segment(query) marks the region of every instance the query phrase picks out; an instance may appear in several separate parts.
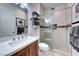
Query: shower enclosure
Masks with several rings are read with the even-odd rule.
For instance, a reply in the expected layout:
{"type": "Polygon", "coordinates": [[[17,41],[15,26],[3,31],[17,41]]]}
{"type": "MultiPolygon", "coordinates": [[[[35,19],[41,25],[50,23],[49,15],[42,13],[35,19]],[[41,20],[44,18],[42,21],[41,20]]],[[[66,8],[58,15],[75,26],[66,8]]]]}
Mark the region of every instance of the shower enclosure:
{"type": "Polygon", "coordinates": [[[72,8],[68,7],[66,8],[65,8],[58,10],[54,12],[50,12],[46,14],[43,16],[44,18],[45,19],[41,20],[41,26],[42,26],[44,27],[40,28],[40,42],[46,43],[50,46],[49,47],[52,51],[55,50],[60,53],[60,52],[65,55],[71,55],[71,47],[69,39],[70,40],[69,34],[70,30],[70,28],[59,28],[55,29],[53,28],[54,26],[52,25],[57,24],[57,26],[59,26],[66,25],[71,23],[71,9],[72,8]]]}

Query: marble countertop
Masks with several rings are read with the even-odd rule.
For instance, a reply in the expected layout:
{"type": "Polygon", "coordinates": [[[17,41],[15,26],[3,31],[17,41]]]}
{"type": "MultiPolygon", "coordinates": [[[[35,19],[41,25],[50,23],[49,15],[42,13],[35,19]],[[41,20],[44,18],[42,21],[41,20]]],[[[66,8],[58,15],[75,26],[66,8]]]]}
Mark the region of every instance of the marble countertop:
{"type": "Polygon", "coordinates": [[[8,56],[12,55],[17,52],[26,47],[32,43],[39,39],[39,37],[28,36],[23,39],[20,39],[13,42],[12,41],[12,40],[1,42],[0,43],[0,56],[8,56]],[[16,43],[17,43],[17,44],[16,45],[16,43]]]}

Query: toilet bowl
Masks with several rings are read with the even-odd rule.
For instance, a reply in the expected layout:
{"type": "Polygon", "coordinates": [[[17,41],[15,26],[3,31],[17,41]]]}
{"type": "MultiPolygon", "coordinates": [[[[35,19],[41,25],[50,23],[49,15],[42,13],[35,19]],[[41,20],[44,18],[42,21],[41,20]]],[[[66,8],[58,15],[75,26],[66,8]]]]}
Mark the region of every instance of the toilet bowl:
{"type": "Polygon", "coordinates": [[[45,43],[39,43],[39,49],[42,51],[49,51],[49,45],[45,43]]]}

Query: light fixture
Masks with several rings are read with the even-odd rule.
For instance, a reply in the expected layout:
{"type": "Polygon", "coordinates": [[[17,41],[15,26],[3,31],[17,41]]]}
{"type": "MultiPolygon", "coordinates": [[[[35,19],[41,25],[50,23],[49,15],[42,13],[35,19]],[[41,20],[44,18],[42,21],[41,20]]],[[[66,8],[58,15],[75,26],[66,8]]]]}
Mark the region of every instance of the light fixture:
{"type": "Polygon", "coordinates": [[[20,7],[25,8],[27,8],[27,3],[21,3],[20,7]]]}
{"type": "Polygon", "coordinates": [[[22,8],[27,8],[27,3],[14,3],[17,5],[22,8]]]}
{"type": "Polygon", "coordinates": [[[49,20],[47,19],[44,20],[46,21],[44,22],[49,23],[49,20]]]}

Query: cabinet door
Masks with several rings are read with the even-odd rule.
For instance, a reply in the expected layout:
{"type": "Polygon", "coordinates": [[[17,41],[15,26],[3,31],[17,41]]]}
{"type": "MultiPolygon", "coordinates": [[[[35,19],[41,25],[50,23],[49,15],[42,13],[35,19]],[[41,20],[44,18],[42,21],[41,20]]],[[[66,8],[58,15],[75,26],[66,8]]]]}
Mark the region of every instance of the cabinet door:
{"type": "Polygon", "coordinates": [[[14,54],[11,56],[29,56],[30,54],[29,55],[29,50],[27,46],[26,48],[25,48],[14,54]]]}
{"type": "Polygon", "coordinates": [[[38,41],[37,41],[33,43],[27,47],[14,54],[11,56],[37,56],[38,54],[38,41]]]}
{"type": "Polygon", "coordinates": [[[30,57],[31,56],[37,56],[38,54],[38,41],[35,42],[29,46],[30,57]]]}

